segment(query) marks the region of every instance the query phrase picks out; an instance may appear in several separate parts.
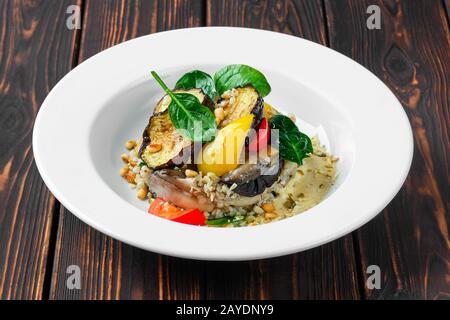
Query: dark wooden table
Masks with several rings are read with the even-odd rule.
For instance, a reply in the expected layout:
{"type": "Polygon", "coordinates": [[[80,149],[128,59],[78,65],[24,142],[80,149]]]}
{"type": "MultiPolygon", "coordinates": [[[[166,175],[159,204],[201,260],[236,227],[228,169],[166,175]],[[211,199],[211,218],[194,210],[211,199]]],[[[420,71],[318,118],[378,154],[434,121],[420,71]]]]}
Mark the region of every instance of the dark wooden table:
{"type": "MultiPolygon", "coordinates": [[[[153,0],[131,1],[109,0],[56,0],[24,1],[0,0],[0,297],[4,299],[200,299],[241,298],[266,299],[450,299],[449,212],[449,117],[450,91],[449,0],[409,0],[399,1],[361,0],[304,0],[274,1],[210,0],[153,0]],[[354,59],[372,71],[391,88],[403,105],[414,131],[415,149],[411,172],[399,194],[379,216],[355,232],[328,244],[300,253],[273,259],[245,262],[205,262],[179,259],[143,251],[110,238],[84,224],[58,203],[42,182],[33,160],[31,141],[34,118],[43,100],[54,85],[75,66],[98,52],[128,39],[168,29],[212,25],[241,26],[273,30],[309,39],[332,48],[354,59]],[[80,5],[82,15],[82,29],[70,31],[66,26],[67,7],[72,4],[80,5]],[[367,7],[376,3],[381,9],[381,30],[370,30],[366,27],[367,7]],[[77,265],[81,268],[82,286],[80,290],[69,290],[66,286],[68,265],[77,265]],[[381,289],[367,289],[368,265],[378,265],[381,270],[381,289]]],[[[227,46],[233,39],[203,39],[202,48],[227,46]]],[[[383,150],[374,150],[374,156],[396,156],[383,154],[383,150]]],[[[271,44],[266,42],[254,51],[263,50],[271,44]]]]}

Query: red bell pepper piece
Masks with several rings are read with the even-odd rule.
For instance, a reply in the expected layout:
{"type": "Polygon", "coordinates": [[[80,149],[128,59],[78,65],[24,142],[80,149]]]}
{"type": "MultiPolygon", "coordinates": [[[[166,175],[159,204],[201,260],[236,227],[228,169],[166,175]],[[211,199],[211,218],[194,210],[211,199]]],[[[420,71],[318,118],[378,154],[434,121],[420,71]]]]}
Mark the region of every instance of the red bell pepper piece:
{"type": "Polygon", "coordinates": [[[266,149],[267,147],[270,136],[270,131],[267,118],[263,118],[261,122],[258,130],[256,135],[249,144],[249,151],[252,152],[257,152],[257,151],[266,149]]]}
{"type": "Polygon", "coordinates": [[[176,218],[171,219],[171,221],[173,221],[186,224],[202,226],[205,225],[206,219],[203,213],[198,209],[192,209],[188,210],[185,210],[183,214],[182,214],[176,218]]]}
{"type": "Polygon", "coordinates": [[[195,225],[205,225],[206,219],[204,215],[200,210],[196,209],[187,209],[189,210],[182,209],[168,202],[163,199],[158,197],[151,204],[147,212],[169,220],[181,223],[195,225]]]}

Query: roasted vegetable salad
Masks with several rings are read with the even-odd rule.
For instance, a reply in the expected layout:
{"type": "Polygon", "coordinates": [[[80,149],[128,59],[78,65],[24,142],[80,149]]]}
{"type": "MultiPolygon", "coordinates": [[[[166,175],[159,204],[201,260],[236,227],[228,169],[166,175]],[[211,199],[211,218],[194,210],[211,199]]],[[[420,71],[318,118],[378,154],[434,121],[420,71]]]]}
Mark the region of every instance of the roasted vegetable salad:
{"type": "Polygon", "coordinates": [[[285,115],[263,99],[270,94],[271,87],[263,73],[248,65],[229,65],[219,70],[212,76],[200,70],[194,70],[183,75],[171,90],[155,71],[150,72],[165,94],[156,105],[140,138],[126,142],[127,152],[121,156],[125,164],[120,173],[137,193],[139,199],[149,201],[148,213],[176,222],[200,226],[221,227],[251,226],[278,220],[307,210],[322,200],[334,182],[336,174],[335,166],[337,159],[328,154],[316,137],[310,138],[298,129],[294,115],[285,115]]]}

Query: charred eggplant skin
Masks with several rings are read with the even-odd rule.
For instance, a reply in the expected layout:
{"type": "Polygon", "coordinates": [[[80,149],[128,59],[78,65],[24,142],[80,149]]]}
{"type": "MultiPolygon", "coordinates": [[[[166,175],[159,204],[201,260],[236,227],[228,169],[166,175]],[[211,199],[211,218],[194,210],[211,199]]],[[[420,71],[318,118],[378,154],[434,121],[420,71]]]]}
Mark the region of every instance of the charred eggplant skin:
{"type": "Polygon", "coordinates": [[[205,94],[203,101],[201,103],[205,106],[209,108],[213,113],[215,108],[215,104],[214,102],[209,96],[205,94]]]}
{"type": "Polygon", "coordinates": [[[259,126],[261,122],[264,115],[264,101],[262,97],[263,96],[259,96],[255,105],[251,112],[254,116],[254,117],[251,128],[256,130],[259,126]]]}
{"type": "Polygon", "coordinates": [[[264,101],[263,97],[259,96],[258,99],[258,101],[257,99],[255,105],[253,108],[251,113],[255,116],[253,119],[252,125],[252,129],[256,130],[257,129],[261,123],[262,118],[264,118],[264,101]]]}
{"type": "Polygon", "coordinates": [[[262,175],[255,179],[248,182],[244,184],[238,185],[233,191],[238,194],[243,196],[252,197],[260,194],[264,192],[267,188],[272,186],[276,182],[281,171],[281,165],[279,169],[275,174],[271,175],[262,175]]]}
{"type": "Polygon", "coordinates": [[[143,153],[145,149],[150,143],[150,138],[148,133],[150,129],[150,125],[151,121],[149,121],[149,122],[145,128],[142,135],[142,142],[139,149],[138,154],[141,159],[143,153]]]}
{"type": "Polygon", "coordinates": [[[228,185],[236,184],[238,186],[232,190],[238,194],[243,196],[252,197],[263,193],[267,188],[272,186],[277,181],[281,171],[283,162],[277,157],[271,165],[267,166],[260,164],[244,164],[222,177],[222,181],[228,185]]]}
{"type": "MultiPolygon", "coordinates": [[[[152,115],[149,120],[148,124],[144,130],[142,136],[142,143],[138,152],[139,157],[145,161],[150,168],[157,170],[167,168],[169,168],[187,163],[193,163],[195,157],[194,150],[200,149],[202,148],[194,148],[194,142],[192,140],[190,144],[183,147],[177,155],[158,165],[153,165],[144,159],[143,156],[147,146],[152,143],[150,136],[153,120],[159,117],[168,117],[168,108],[169,102],[164,103],[165,95],[158,103],[152,115]]],[[[214,111],[214,103],[208,95],[204,94],[201,89],[192,89],[190,90],[174,90],[177,92],[191,93],[198,98],[201,98],[200,102],[211,110],[214,111]]],[[[168,121],[170,121],[169,117],[168,121]]]]}
{"type": "Polygon", "coordinates": [[[192,141],[178,133],[171,122],[168,109],[165,110],[165,111],[152,115],[144,133],[143,134],[143,142],[139,150],[139,157],[145,162],[149,168],[158,169],[169,167],[182,164],[182,160],[187,153],[185,149],[190,147],[192,145],[192,141]],[[160,145],[160,150],[157,152],[152,152],[145,147],[152,144],[160,145]]]}
{"type": "Polygon", "coordinates": [[[264,116],[264,101],[262,97],[263,96],[259,96],[255,105],[251,112],[254,116],[251,127],[254,130],[251,130],[247,138],[246,139],[246,145],[247,147],[249,143],[253,138],[260,125],[261,122],[264,116]]]}

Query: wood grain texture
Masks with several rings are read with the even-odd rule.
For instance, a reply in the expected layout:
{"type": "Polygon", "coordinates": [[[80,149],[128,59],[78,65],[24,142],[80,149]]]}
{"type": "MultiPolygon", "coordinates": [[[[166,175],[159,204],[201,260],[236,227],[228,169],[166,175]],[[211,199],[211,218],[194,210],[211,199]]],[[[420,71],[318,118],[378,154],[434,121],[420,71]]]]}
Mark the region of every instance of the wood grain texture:
{"type": "MultiPolygon", "coordinates": [[[[408,113],[414,130],[416,143],[412,172],[400,194],[380,216],[357,232],[354,238],[348,236],[318,248],[298,254],[267,260],[234,263],[204,262],[172,258],[143,251],[118,242],[90,228],[64,209],[60,212],[50,294],[51,299],[218,299],[222,298],[287,299],[353,299],[362,297],[375,298],[450,298],[449,294],[448,181],[449,31],[444,2],[418,1],[414,3],[395,1],[325,1],[325,13],[321,1],[302,1],[174,0],[152,1],[86,0],[80,41],[79,62],[110,46],[138,36],[163,30],[204,24],[248,26],[288,33],[326,44],[328,27],[330,46],[367,66],[394,91],[408,113]],[[372,264],[380,265],[383,274],[382,290],[367,290],[364,285],[366,278],[365,269],[372,264]],[[366,9],[369,4],[378,4],[382,9],[382,31],[366,29],[366,9]],[[82,273],[82,290],[68,290],[66,286],[66,268],[72,264],[80,266],[82,273]],[[365,276],[358,282],[358,273],[365,276]]],[[[31,161],[29,145],[31,120],[49,88],[70,68],[76,36],[69,33],[61,40],[63,21],[57,14],[59,6],[48,7],[51,1],[16,2],[4,1],[0,3],[0,16],[9,18],[0,20],[0,43],[11,43],[14,49],[0,50],[0,151],[0,267],[0,292],[2,297],[42,297],[43,281],[51,227],[51,210],[54,206],[54,200],[43,186],[31,161]],[[34,69],[42,63],[47,71],[44,77],[34,69]],[[11,141],[20,141],[12,147],[11,141]]],[[[65,12],[66,2],[57,2],[65,12]]]]}
{"type": "Polygon", "coordinates": [[[371,299],[437,299],[450,297],[449,224],[449,137],[448,126],[449,122],[450,54],[448,25],[444,7],[440,1],[326,1],[326,10],[331,47],[361,63],[383,80],[393,91],[402,104],[409,117],[414,132],[415,150],[411,172],[399,194],[380,216],[357,232],[364,276],[367,265],[379,265],[383,276],[381,290],[366,290],[365,295],[371,299]],[[370,30],[366,28],[366,7],[375,3],[381,8],[382,30],[370,30]]]}
{"type": "Polygon", "coordinates": [[[80,55],[80,62],[101,51],[119,43],[144,35],[162,31],[186,27],[193,27],[201,25],[202,16],[201,12],[202,8],[202,1],[188,0],[127,0],[123,1],[117,0],[104,0],[100,1],[90,0],[86,0],[80,55]]]}
{"type": "Polygon", "coordinates": [[[293,35],[308,39],[322,44],[326,44],[325,26],[321,0],[314,0],[310,1],[306,0],[266,0],[262,1],[256,0],[207,0],[207,25],[224,26],[248,27],[274,31],[293,35]]]}
{"type": "MultiPolygon", "coordinates": [[[[273,299],[356,299],[360,297],[358,289],[357,276],[352,237],[350,235],[324,246],[301,253],[275,259],[241,263],[212,263],[206,269],[207,297],[211,299],[232,298],[273,299]]],[[[326,34],[323,9],[321,1],[270,1],[208,0],[207,25],[218,25],[248,27],[277,31],[302,37],[326,45],[326,34]]]]}
{"type": "Polygon", "coordinates": [[[446,10],[447,16],[447,21],[450,26],[450,0],[443,0],[444,5],[446,10]]]}
{"type": "MultiPolygon", "coordinates": [[[[196,299],[202,298],[201,285],[203,278],[203,270],[200,262],[167,257],[137,249],[119,242],[91,228],[79,220],[66,210],[62,209],[58,232],[50,296],[51,299],[196,299]],[[81,290],[68,290],[66,286],[66,268],[71,265],[78,265],[81,270],[81,290]]],[[[161,1],[148,1],[90,0],[85,3],[83,24],[79,57],[81,62],[100,51],[126,40],[158,31],[184,27],[191,27],[200,25],[202,17],[202,2],[193,0],[161,1]]]]}
{"type": "Polygon", "coordinates": [[[53,197],[44,185],[34,163],[31,146],[32,130],[35,117],[41,104],[52,86],[71,69],[72,55],[77,32],[68,30],[65,25],[66,9],[70,4],[77,4],[77,1],[65,1],[47,0],[45,1],[0,1],[0,162],[0,298],[5,299],[38,299],[43,296],[43,292],[53,212],[55,201],[53,197]]]}
{"type": "Polygon", "coordinates": [[[351,235],[317,248],[300,253],[281,257],[256,261],[242,262],[208,262],[206,266],[206,273],[205,278],[207,299],[328,299],[359,299],[355,260],[353,254],[353,243],[351,235]]]}

